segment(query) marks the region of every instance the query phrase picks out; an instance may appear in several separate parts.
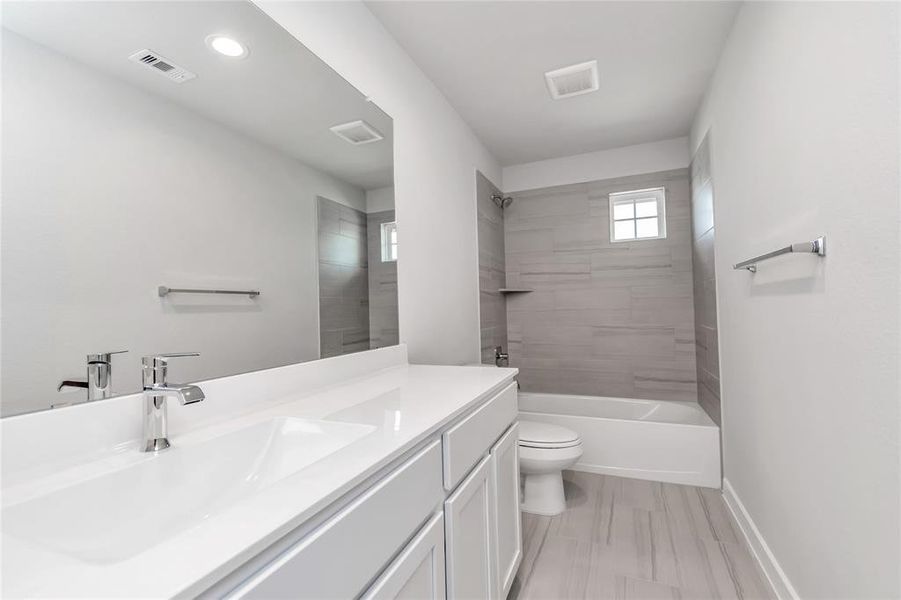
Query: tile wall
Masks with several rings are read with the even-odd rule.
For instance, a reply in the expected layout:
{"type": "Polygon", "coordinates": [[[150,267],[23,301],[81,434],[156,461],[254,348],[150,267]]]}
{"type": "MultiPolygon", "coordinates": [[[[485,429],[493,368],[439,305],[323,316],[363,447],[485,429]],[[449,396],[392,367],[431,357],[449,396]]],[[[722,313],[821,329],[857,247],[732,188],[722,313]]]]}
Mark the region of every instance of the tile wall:
{"type": "Polygon", "coordinates": [[[508,347],[507,332],[507,318],[504,297],[497,291],[505,285],[504,212],[491,201],[492,195],[501,193],[486,177],[477,172],[478,261],[479,269],[481,362],[485,364],[495,364],[495,346],[508,347]]]}
{"type": "Polygon", "coordinates": [[[395,210],[368,213],[367,218],[369,267],[368,272],[370,347],[373,349],[398,344],[397,261],[381,261],[381,224],[395,220],[395,210]]]}
{"type": "Polygon", "coordinates": [[[320,332],[320,357],[324,358],[370,349],[368,252],[367,245],[367,214],[321,197],[318,200],[318,220],[319,224],[318,245],[320,332]]]}
{"type": "Polygon", "coordinates": [[[692,243],[688,169],[670,171],[520,192],[504,214],[506,286],[532,289],[532,292],[509,296],[506,305],[511,365],[521,368],[519,378],[524,391],[684,401],[697,401],[697,384],[692,265],[692,243]],[[609,234],[609,193],[661,186],[666,188],[667,239],[612,244],[609,234]]]}
{"type": "Polygon", "coordinates": [[[698,401],[716,423],[721,424],[720,379],[718,352],[717,308],[714,251],[715,236],[713,198],[713,184],[710,170],[708,141],[706,137],[694,156],[691,167],[692,252],[697,375],[698,385],[698,401]]]}

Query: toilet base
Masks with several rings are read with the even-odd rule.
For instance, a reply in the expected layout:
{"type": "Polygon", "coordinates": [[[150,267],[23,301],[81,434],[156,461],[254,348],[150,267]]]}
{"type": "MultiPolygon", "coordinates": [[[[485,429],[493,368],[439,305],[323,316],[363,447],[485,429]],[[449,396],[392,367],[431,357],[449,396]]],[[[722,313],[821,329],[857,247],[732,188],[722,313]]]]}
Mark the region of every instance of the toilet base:
{"type": "Polygon", "coordinates": [[[566,507],[562,476],[562,470],[543,473],[523,473],[524,483],[524,492],[521,510],[527,513],[548,516],[553,516],[563,513],[566,507]]]}

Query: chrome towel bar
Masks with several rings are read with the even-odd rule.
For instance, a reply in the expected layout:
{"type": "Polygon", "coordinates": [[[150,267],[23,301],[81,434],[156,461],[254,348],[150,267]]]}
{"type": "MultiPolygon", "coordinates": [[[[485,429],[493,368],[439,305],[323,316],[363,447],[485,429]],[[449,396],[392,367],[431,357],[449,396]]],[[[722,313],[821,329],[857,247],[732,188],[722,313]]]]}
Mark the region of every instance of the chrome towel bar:
{"type": "Polygon", "coordinates": [[[762,255],[738,263],[733,266],[734,270],[745,269],[753,273],[757,271],[757,263],[785,254],[794,253],[813,253],[822,256],[826,256],[825,245],[825,237],[821,236],[814,240],[809,242],[796,243],[762,255]]]}
{"type": "Polygon", "coordinates": [[[206,294],[244,295],[246,295],[252,298],[259,296],[261,292],[257,290],[228,290],[206,289],[172,288],[165,286],[158,286],[158,293],[161,298],[173,293],[206,294]]]}

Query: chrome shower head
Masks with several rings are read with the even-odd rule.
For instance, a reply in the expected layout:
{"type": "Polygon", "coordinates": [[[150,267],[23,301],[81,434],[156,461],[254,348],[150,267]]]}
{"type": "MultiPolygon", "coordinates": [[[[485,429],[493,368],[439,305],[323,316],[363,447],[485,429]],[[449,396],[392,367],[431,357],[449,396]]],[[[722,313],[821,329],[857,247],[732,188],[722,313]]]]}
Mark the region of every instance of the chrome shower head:
{"type": "Polygon", "coordinates": [[[513,202],[513,198],[508,196],[504,197],[499,194],[493,194],[491,198],[495,205],[502,210],[510,206],[513,202]]]}

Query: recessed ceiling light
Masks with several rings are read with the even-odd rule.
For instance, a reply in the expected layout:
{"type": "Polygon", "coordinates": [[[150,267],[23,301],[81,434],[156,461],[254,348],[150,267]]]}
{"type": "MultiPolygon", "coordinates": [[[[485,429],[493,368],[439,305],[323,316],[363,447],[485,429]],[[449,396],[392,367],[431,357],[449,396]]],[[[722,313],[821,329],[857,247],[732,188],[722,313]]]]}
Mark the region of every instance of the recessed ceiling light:
{"type": "Polygon", "coordinates": [[[222,35],[211,35],[206,38],[206,42],[209,47],[215,51],[225,56],[232,58],[244,58],[248,53],[248,48],[236,40],[230,37],[222,35]]]}

